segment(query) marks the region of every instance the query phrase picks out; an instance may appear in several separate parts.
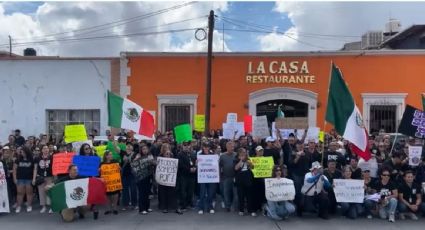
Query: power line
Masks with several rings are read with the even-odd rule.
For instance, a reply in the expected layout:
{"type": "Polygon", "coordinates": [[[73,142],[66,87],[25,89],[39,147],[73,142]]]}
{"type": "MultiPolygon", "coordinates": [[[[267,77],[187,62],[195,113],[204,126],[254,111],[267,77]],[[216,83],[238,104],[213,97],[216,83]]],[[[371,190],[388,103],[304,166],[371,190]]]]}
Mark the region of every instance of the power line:
{"type": "MultiPolygon", "coordinates": [[[[185,3],[177,5],[146,14],[141,15],[125,19],[121,19],[116,21],[109,22],[104,24],[88,27],[74,30],[57,33],[50,34],[42,36],[37,37],[33,37],[33,39],[36,38],[36,39],[40,38],[53,37],[59,35],[67,34],[71,34],[82,31],[88,31],[90,31],[85,34],[89,33],[107,29],[114,27],[119,26],[136,21],[141,20],[161,14],[174,10],[193,4],[198,2],[193,1],[191,2],[185,3]],[[107,28],[98,29],[96,28],[102,28],[100,27],[105,27],[107,28]],[[94,30],[92,29],[96,29],[98,30],[91,31],[89,30],[94,30]]],[[[18,38],[14,40],[24,40],[28,38],[26,38],[18,38]]]]}

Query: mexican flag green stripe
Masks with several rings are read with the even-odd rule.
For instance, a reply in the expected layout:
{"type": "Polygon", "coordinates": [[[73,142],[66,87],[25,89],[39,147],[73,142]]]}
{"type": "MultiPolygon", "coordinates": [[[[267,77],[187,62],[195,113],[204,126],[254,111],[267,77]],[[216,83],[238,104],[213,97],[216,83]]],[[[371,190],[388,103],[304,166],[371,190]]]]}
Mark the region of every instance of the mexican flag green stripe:
{"type": "Polygon", "coordinates": [[[121,109],[123,106],[123,102],[124,102],[123,98],[120,97],[108,91],[108,110],[109,122],[109,126],[114,127],[121,127],[121,123],[122,117],[123,114],[121,109]]]}

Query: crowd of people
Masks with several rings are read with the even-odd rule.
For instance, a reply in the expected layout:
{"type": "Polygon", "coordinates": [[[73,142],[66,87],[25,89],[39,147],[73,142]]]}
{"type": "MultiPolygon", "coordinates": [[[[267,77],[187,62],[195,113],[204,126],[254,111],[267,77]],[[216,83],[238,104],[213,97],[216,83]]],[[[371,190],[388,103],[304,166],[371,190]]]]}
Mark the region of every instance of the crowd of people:
{"type": "MultiPolygon", "coordinates": [[[[194,132],[193,140],[177,144],[172,132],[162,134],[157,132],[153,141],[137,141],[131,133],[121,133],[117,140],[108,132],[108,142],[94,141],[94,145],[107,144],[108,147],[102,158],[102,164],[120,163],[123,190],[107,193],[108,205],[103,214],[110,215],[136,210],[142,215],[146,215],[153,211],[151,200],[158,198],[158,210],[164,213],[173,212],[181,215],[189,210],[196,210],[198,214],[208,213],[213,214],[217,211],[236,212],[240,215],[264,215],[275,220],[282,220],[294,215],[301,216],[312,213],[325,220],[334,215],[342,215],[352,219],[363,217],[371,219],[375,216],[392,222],[408,217],[416,220],[421,215],[425,215],[424,187],[425,183],[425,157],[418,166],[409,166],[408,146],[423,145],[423,141],[412,138],[401,137],[394,139],[389,135],[380,133],[370,136],[368,147],[372,157],[368,162],[354,154],[349,143],[333,131],[327,133],[323,142],[316,143],[316,139],[306,140],[305,134],[300,140],[293,132],[285,139],[277,132],[275,136],[261,139],[246,135],[234,140],[220,139],[220,131],[212,131],[208,136],[194,132]],[[294,200],[286,201],[271,201],[266,199],[264,178],[255,178],[252,171],[255,166],[250,159],[252,157],[272,157],[274,163],[272,178],[288,178],[293,180],[296,194],[294,200]],[[364,188],[365,198],[363,203],[337,203],[333,189],[335,179],[355,179],[364,180],[364,188]],[[215,155],[219,155],[220,183],[197,183],[197,159],[199,155],[215,155]],[[165,186],[157,184],[154,178],[157,157],[178,158],[177,182],[175,187],[165,186]],[[135,174],[132,168],[134,160],[140,162],[142,173],[135,174]]],[[[79,178],[77,165],[69,165],[69,175],[52,176],[52,158],[54,154],[67,151],[87,156],[96,156],[96,151],[88,144],[83,144],[79,150],[73,150],[71,145],[47,135],[32,136],[25,139],[17,129],[1,147],[0,157],[5,169],[9,198],[9,202],[16,213],[20,213],[24,203],[27,211],[31,213],[35,195],[41,207],[39,213],[52,213],[48,191],[55,183],[79,178]]],[[[83,219],[87,211],[91,211],[96,220],[99,216],[99,207],[92,205],[85,212],[80,209],[67,210],[62,213],[64,220],[71,221],[76,212],[83,219]]],[[[94,135],[88,138],[94,140],[94,135]]]]}

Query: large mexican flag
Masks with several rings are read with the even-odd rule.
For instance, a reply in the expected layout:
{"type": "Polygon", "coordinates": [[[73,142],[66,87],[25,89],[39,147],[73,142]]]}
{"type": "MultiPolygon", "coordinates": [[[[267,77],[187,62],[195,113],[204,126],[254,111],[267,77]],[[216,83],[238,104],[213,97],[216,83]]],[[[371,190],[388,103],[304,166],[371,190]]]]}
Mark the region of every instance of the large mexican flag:
{"type": "Polygon", "coordinates": [[[83,179],[78,179],[61,182],[52,187],[48,192],[49,196],[51,199],[51,207],[53,211],[58,212],[64,209],[70,208],[74,208],[80,206],[84,206],[90,204],[103,204],[107,202],[106,195],[106,188],[104,183],[100,179],[94,178],[85,178],[83,179]]]}
{"type": "Polygon", "coordinates": [[[364,126],[362,117],[346,84],[339,69],[332,63],[330,86],[329,87],[326,117],[326,121],[332,123],[336,131],[359,149],[363,153],[356,152],[367,161],[371,157],[367,150],[368,138],[367,132],[364,126]]]}
{"type": "Polygon", "coordinates": [[[154,133],[154,119],[152,115],[147,111],[142,108],[142,107],[131,101],[114,94],[108,90],[108,113],[109,117],[108,122],[109,126],[117,128],[120,128],[134,131],[138,134],[143,135],[148,137],[152,137],[154,133]]]}

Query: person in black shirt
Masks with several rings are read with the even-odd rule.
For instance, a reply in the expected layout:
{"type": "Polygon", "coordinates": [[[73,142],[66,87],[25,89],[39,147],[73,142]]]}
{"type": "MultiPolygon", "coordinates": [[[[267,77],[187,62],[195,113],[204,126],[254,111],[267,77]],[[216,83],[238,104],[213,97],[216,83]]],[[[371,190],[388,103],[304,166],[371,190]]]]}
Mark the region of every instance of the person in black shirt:
{"type": "Polygon", "coordinates": [[[341,170],[344,165],[345,167],[345,162],[346,164],[344,157],[341,153],[336,151],[338,147],[338,146],[337,142],[333,141],[335,142],[331,142],[329,146],[330,147],[329,151],[326,152],[324,156],[323,165],[324,168],[328,168],[328,161],[331,160],[335,161],[336,163],[336,168],[339,170],[341,170]]]}
{"type": "Polygon", "coordinates": [[[15,132],[15,142],[16,146],[23,146],[25,143],[25,138],[20,135],[21,133],[22,132],[18,129],[16,129],[15,132]]]}
{"type": "MultiPolygon", "coordinates": [[[[291,178],[293,178],[296,195],[294,200],[298,207],[298,210],[301,210],[301,204],[300,200],[302,195],[301,193],[301,189],[303,185],[304,181],[304,177],[306,173],[308,173],[312,163],[312,156],[310,152],[304,151],[304,144],[299,141],[297,141],[296,146],[292,154],[290,162],[289,167],[291,171],[291,178]]],[[[296,214],[300,215],[300,211],[296,214]]]]}
{"type": "Polygon", "coordinates": [[[31,151],[26,147],[17,147],[18,156],[14,164],[13,171],[13,175],[14,181],[17,186],[17,193],[18,191],[17,200],[17,206],[15,212],[18,213],[21,211],[21,206],[23,202],[24,196],[26,196],[27,204],[27,212],[32,212],[33,189],[33,185],[35,185],[36,172],[36,168],[34,167],[34,163],[31,151]]]}
{"type": "Polygon", "coordinates": [[[256,214],[253,206],[253,202],[254,197],[252,195],[253,175],[252,171],[253,165],[249,159],[246,151],[244,148],[240,148],[238,151],[237,159],[235,159],[234,168],[236,172],[235,179],[237,188],[239,207],[239,215],[243,217],[245,210],[245,203],[247,203],[247,207],[248,211],[252,216],[256,216],[256,214]]]}
{"type": "Polygon", "coordinates": [[[137,206],[138,202],[136,180],[132,172],[130,163],[134,160],[137,154],[133,151],[134,149],[133,144],[129,142],[126,146],[126,151],[120,151],[121,159],[122,178],[122,182],[123,188],[121,197],[122,199],[122,210],[124,211],[128,209],[134,210],[137,206]],[[130,204],[130,199],[131,201],[131,207],[130,204]]]}
{"type": "Polygon", "coordinates": [[[178,153],[177,157],[179,161],[178,166],[177,180],[178,188],[179,206],[181,211],[186,211],[188,207],[193,207],[193,197],[195,189],[196,181],[197,170],[196,161],[196,154],[193,154],[193,151],[191,151],[191,142],[182,142],[182,150],[178,153]]]}
{"type": "MultiPolygon", "coordinates": [[[[336,161],[332,159],[328,161],[328,168],[324,170],[324,173],[323,173],[327,178],[331,185],[333,184],[333,180],[336,179],[340,179],[342,178],[342,174],[341,171],[336,168],[337,163],[336,162],[336,161]]],[[[333,188],[331,188],[328,190],[329,208],[329,213],[333,214],[336,213],[337,204],[334,191],[333,192],[333,188]]]]}
{"type": "MultiPolygon", "coordinates": [[[[41,213],[45,213],[47,210],[47,205],[50,205],[50,199],[47,195],[46,186],[50,186],[53,183],[52,166],[53,161],[49,153],[49,148],[46,144],[41,147],[41,156],[35,160],[36,170],[37,177],[45,179],[43,183],[38,185],[38,189],[40,204],[42,208],[40,212],[41,213]]],[[[49,213],[53,213],[51,209],[50,208],[49,213]]]]}
{"type": "Polygon", "coordinates": [[[383,168],[388,168],[386,169],[390,170],[391,178],[394,182],[400,183],[403,181],[402,176],[403,178],[404,171],[408,170],[408,165],[403,163],[401,157],[401,153],[399,152],[393,152],[391,159],[389,159],[383,163],[382,169],[383,168]]]}
{"type": "Polygon", "coordinates": [[[358,166],[358,161],[357,157],[354,157],[350,159],[349,163],[349,167],[352,173],[351,176],[352,179],[361,179],[362,175],[362,171],[358,166]]]}
{"type": "Polygon", "coordinates": [[[262,156],[267,157],[272,156],[274,161],[275,166],[276,165],[280,165],[281,160],[280,153],[280,149],[278,149],[274,146],[274,142],[277,141],[272,137],[267,137],[266,140],[266,146],[264,150],[264,155],[262,156]]]}
{"type": "Polygon", "coordinates": [[[380,175],[381,179],[376,182],[372,187],[373,189],[377,191],[381,197],[379,201],[378,200],[378,205],[379,215],[381,219],[386,219],[387,217],[390,222],[395,222],[395,213],[397,206],[398,200],[397,202],[398,194],[397,187],[391,179],[390,169],[383,168],[380,175]]]}
{"type": "Polygon", "coordinates": [[[418,184],[414,182],[414,177],[413,172],[408,170],[404,175],[404,182],[400,185],[398,189],[399,201],[399,205],[398,207],[400,219],[405,219],[405,214],[409,215],[411,219],[416,220],[419,218],[415,215],[420,211],[420,206],[422,202],[421,192],[421,188],[418,184]]]}

